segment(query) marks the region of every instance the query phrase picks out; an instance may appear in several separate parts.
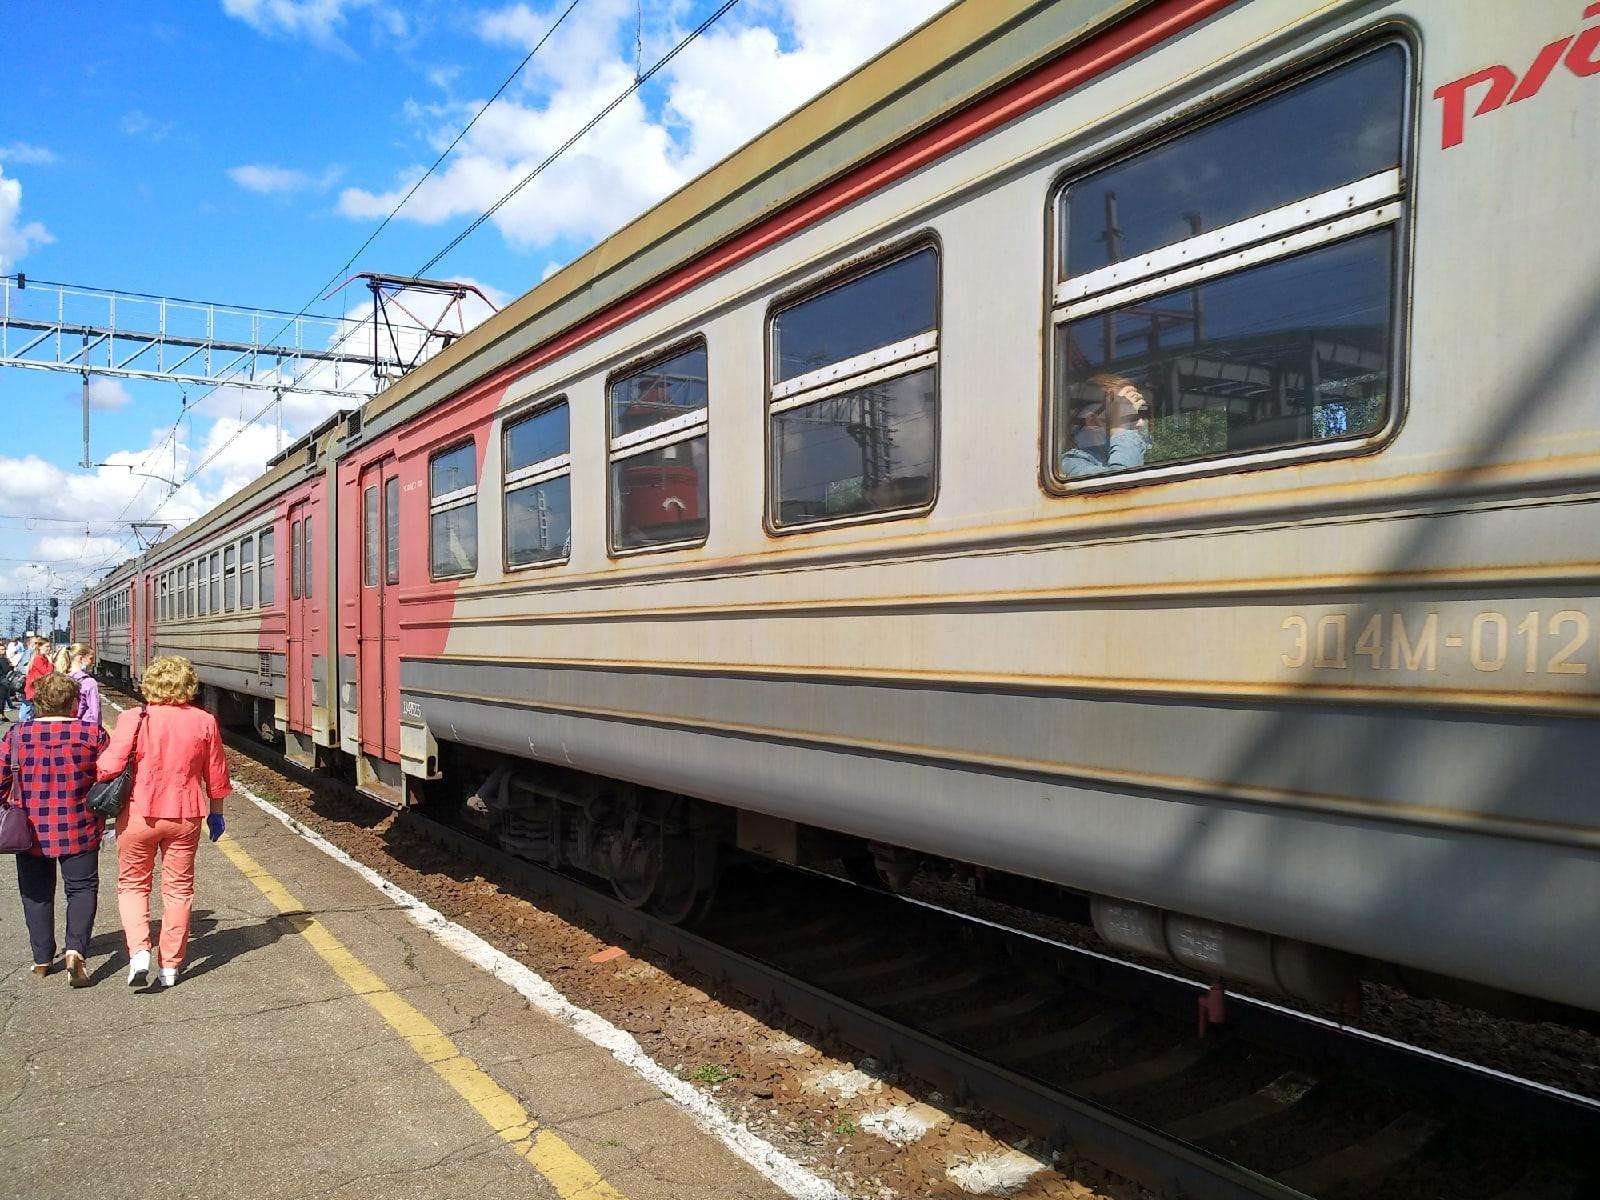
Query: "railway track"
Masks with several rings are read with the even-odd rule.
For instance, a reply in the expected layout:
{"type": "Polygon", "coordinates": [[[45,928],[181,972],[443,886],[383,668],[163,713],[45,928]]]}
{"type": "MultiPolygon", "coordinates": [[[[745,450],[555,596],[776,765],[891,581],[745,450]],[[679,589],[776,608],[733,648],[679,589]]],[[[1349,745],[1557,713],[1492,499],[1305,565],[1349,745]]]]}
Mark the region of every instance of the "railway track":
{"type": "MultiPolygon", "coordinates": [[[[470,830],[409,809],[396,822],[615,942],[653,953],[763,1003],[954,1097],[957,1104],[987,1111],[1170,1196],[1425,1200],[1470,1196],[1484,1200],[1577,1200],[1600,1191],[1590,1152],[1600,1131],[1600,1102],[1231,992],[1224,1024],[1201,1030],[1195,1016],[1204,988],[1190,980],[916,900],[862,888],[827,875],[754,865],[731,874],[716,905],[692,930],[668,924],[624,905],[586,882],[518,858],[470,830]]],[[[360,795],[343,782],[306,772],[254,739],[230,737],[230,744],[301,784],[360,795]]]]}

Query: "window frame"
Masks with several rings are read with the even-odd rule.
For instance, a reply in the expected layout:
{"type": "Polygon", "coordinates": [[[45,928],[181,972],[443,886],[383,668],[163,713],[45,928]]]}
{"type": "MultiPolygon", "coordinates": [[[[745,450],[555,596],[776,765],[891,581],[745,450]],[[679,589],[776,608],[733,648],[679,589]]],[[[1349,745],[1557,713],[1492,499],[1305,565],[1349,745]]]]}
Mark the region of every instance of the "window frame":
{"type": "MultiPolygon", "coordinates": [[[[1417,130],[1421,114],[1419,56],[1412,29],[1386,21],[1334,47],[1325,47],[1245,76],[1223,94],[1180,107],[1113,146],[1065,161],[1052,178],[1044,202],[1044,265],[1039,485],[1048,496],[1063,497],[1375,454],[1391,443],[1402,425],[1409,405],[1409,339],[1412,296],[1410,262],[1416,222],[1414,214],[1417,130]],[[1391,393],[1383,422],[1371,432],[1258,450],[1245,450],[1069,480],[1059,475],[1057,331],[1061,325],[1099,313],[1114,312],[1147,297],[1213,282],[1343,242],[1380,229],[1392,229],[1390,363],[1391,393]],[[1213,251],[1193,267],[1175,263],[1167,272],[1135,269],[1147,260],[1177,258],[1196,238],[1186,239],[1118,263],[1128,278],[1072,299],[1061,299],[1069,284],[1096,275],[1113,280],[1109,266],[1063,280],[1061,266],[1061,203],[1072,182],[1161,147],[1391,45],[1404,57],[1399,157],[1392,193],[1358,207],[1358,212],[1284,226],[1264,239],[1213,251]],[[1292,248],[1280,249],[1285,239],[1304,239],[1292,248]],[[1397,211],[1380,219],[1373,212],[1390,207],[1397,211]]],[[[1353,180],[1235,223],[1268,221],[1310,202],[1361,189],[1370,197],[1376,176],[1353,180]]],[[[1213,240],[1220,230],[1196,235],[1213,240]]]]}
{"type": "MultiPolygon", "coordinates": [[[[572,473],[571,425],[571,405],[567,394],[546,397],[511,412],[502,417],[500,431],[502,560],[501,566],[504,573],[549,569],[570,563],[570,553],[557,558],[513,565],[510,559],[510,529],[507,498],[513,493],[564,477],[569,478],[569,499],[572,473]],[[566,406],[568,414],[568,448],[566,453],[532,463],[513,471],[507,470],[506,446],[511,429],[523,422],[553,410],[559,406],[566,406]]],[[[571,507],[569,502],[569,529],[571,520],[571,507]]],[[[609,410],[606,415],[609,430],[609,410]]],[[[609,527],[609,502],[607,521],[609,527]]]]}
{"type": "Polygon", "coordinates": [[[209,601],[209,557],[203,554],[199,560],[198,615],[203,616],[210,615],[212,611],[209,601]]]}
{"type": "MultiPolygon", "coordinates": [[[[444,581],[471,578],[477,574],[481,560],[477,536],[479,490],[481,478],[476,437],[470,434],[430,452],[426,458],[425,479],[428,492],[428,569],[430,581],[444,581]],[[435,572],[433,532],[435,514],[470,506],[474,508],[474,560],[471,568],[442,574],[435,572]],[[432,467],[436,460],[464,448],[470,448],[473,456],[474,477],[471,483],[439,497],[432,495],[432,467]]],[[[379,579],[386,577],[384,563],[385,531],[380,520],[378,566],[379,579]]],[[[380,494],[380,517],[382,509],[380,494]]]]}
{"type": "Polygon", "coordinates": [[[237,610],[241,612],[250,611],[256,607],[255,541],[257,536],[253,532],[237,540],[237,576],[238,584],[237,591],[238,603],[237,610]],[[250,603],[246,605],[244,583],[247,570],[251,577],[250,603]]]}
{"type": "Polygon", "coordinates": [[[257,607],[263,609],[276,606],[275,550],[276,546],[276,527],[275,523],[263,527],[257,534],[256,543],[257,578],[256,582],[257,598],[257,607]],[[272,551],[267,553],[263,548],[270,536],[272,551]]]}
{"type": "Polygon", "coordinates": [[[763,324],[764,392],[763,434],[764,480],[763,528],[769,537],[778,538],[835,528],[900,520],[929,514],[936,506],[942,489],[943,399],[943,243],[936,230],[929,228],[859,252],[822,274],[770,298],[763,324]],[[935,421],[933,485],[929,500],[921,505],[794,523],[778,523],[777,512],[779,502],[774,417],[865,385],[913,374],[927,366],[933,367],[935,421]],[[933,250],[935,267],[934,329],[927,333],[778,382],[775,351],[776,319],[787,310],[924,250],[933,250]],[[839,370],[854,363],[854,370],[839,370]],[[781,388],[784,396],[773,396],[781,388]]]}
{"type": "Polygon", "coordinates": [[[709,340],[704,332],[697,331],[659,348],[638,356],[607,374],[603,383],[602,402],[605,437],[605,519],[607,556],[615,559],[701,547],[707,544],[711,526],[711,474],[710,423],[712,396],[709,340]],[[618,462],[652,451],[689,442],[701,436],[706,438],[705,483],[707,499],[706,532],[699,538],[631,547],[618,547],[613,519],[615,496],[612,467],[618,462]],[[681,414],[645,428],[622,435],[628,441],[618,450],[611,430],[611,390],[617,382],[680,356],[698,346],[704,350],[706,359],[706,405],[698,414],[681,414]],[[656,429],[663,430],[652,437],[637,437],[656,429]],[[696,420],[684,422],[684,415],[693,415],[696,420]]]}
{"type": "Polygon", "coordinates": [[[212,612],[221,613],[225,611],[223,602],[225,596],[225,592],[221,584],[221,569],[223,561],[219,551],[212,551],[210,557],[212,588],[212,612]]]}
{"type": "Polygon", "coordinates": [[[230,614],[237,611],[237,597],[238,558],[236,545],[231,543],[222,549],[223,577],[223,611],[230,614]],[[232,584],[231,595],[229,585],[232,584]]]}

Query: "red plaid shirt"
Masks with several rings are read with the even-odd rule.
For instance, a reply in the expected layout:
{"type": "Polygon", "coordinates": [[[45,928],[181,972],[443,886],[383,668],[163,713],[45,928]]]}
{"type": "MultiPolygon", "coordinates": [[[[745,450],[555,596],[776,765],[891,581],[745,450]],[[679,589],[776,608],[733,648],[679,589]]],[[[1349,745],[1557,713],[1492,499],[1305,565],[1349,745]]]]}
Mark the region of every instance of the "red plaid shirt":
{"type": "Polygon", "coordinates": [[[13,726],[0,741],[0,796],[10,805],[23,805],[36,840],[36,854],[56,859],[95,848],[101,843],[104,821],[85,807],[85,798],[96,777],[96,759],[109,738],[103,728],[77,720],[37,720],[13,726]]]}

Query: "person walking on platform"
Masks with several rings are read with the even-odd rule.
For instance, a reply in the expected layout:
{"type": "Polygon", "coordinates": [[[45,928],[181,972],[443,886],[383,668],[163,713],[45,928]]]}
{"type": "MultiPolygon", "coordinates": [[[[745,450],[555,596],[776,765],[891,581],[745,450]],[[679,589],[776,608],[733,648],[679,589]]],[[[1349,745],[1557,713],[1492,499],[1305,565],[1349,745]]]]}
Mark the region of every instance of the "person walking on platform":
{"type": "Polygon", "coordinates": [[[95,652],[83,643],[74,643],[57,653],[54,670],[77,681],[79,688],[78,719],[99,727],[102,719],[102,710],[99,686],[92,674],[96,661],[95,652]]]}
{"type": "Polygon", "coordinates": [[[23,692],[24,700],[19,717],[20,723],[32,720],[35,714],[35,689],[38,681],[53,672],[50,640],[41,636],[34,639],[33,655],[26,670],[23,692]]]}
{"type": "Polygon", "coordinates": [[[189,660],[179,656],[160,656],[146,666],[140,685],[146,704],[123,712],[98,763],[98,779],[108,781],[120,774],[132,756],[136,764],[132,792],[116,822],[119,867],[118,906],[130,957],[128,984],[143,982],[172,986],[186,954],[195,877],[195,858],[203,821],[214,843],[225,832],[224,803],[232,788],[218,724],[211,714],[191,703],[198,690],[198,678],[189,660]],[[158,956],[152,953],[149,906],[153,870],[158,852],[162,862],[162,916],[158,956]]]}
{"type": "MultiPolygon", "coordinates": [[[[32,665],[36,636],[30,631],[25,634],[21,641],[19,654],[15,662],[14,668],[18,675],[24,678],[32,665]]],[[[19,710],[18,721],[23,722],[32,718],[32,706],[25,696],[25,683],[19,682],[15,690],[19,701],[19,710]]]]}
{"type": "Polygon", "coordinates": [[[23,809],[35,838],[34,850],[16,855],[18,883],[33,955],[32,973],[41,978],[48,973],[56,955],[55,898],[58,869],[64,885],[67,906],[64,964],[72,987],[89,986],[86,959],[98,901],[98,857],[104,821],[86,807],[85,798],[95,779],[96,759],[109,740],[102,726],[78,720],[78,683],[66,675],[48,674],[35,684],[36,719],[10,728],[0,743],[0,796],[23,809]]]}

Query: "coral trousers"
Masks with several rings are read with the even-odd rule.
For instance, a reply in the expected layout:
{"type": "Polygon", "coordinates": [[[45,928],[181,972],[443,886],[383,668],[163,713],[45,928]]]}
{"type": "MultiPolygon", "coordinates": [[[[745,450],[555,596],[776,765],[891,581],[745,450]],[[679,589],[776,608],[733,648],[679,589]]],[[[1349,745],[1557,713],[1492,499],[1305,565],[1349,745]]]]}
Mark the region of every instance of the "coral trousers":
{"type": "Polygon", "coordinates": [[[162,857],[162,912],[159,959],[162,966],[177,968],[186,955],[194,888],[195,859],[203,818],[147,820],[129,807],[118,817],[118,906],[130,956],[150,947],[150,896],[157,851],[162,857]]]}

